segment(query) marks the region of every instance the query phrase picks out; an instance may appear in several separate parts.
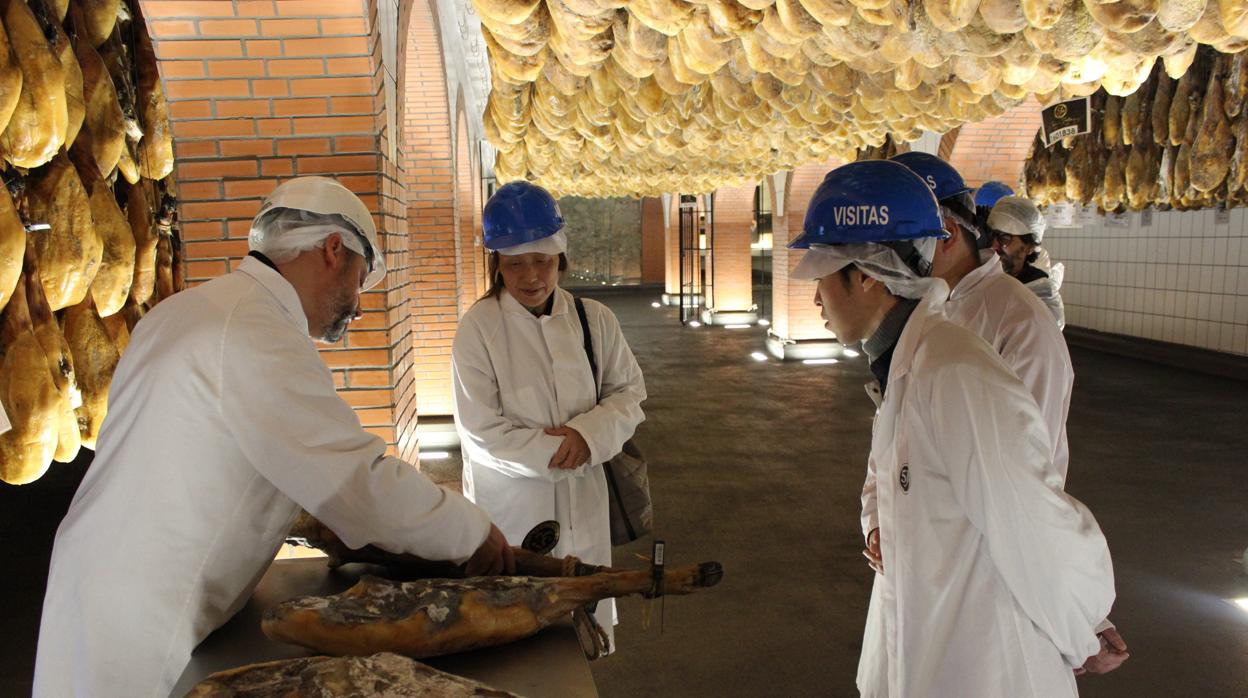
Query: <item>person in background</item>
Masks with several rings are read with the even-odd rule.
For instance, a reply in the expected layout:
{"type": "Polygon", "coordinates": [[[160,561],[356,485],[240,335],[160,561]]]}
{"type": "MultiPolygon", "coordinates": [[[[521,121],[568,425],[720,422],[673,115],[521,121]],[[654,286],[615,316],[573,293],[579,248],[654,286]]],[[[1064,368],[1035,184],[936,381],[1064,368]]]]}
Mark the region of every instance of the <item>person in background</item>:
{"type": "MultiPolygon", "coordinates": [[[[997,351],[1018,378],[1022,380],[1040,408],[1051,439],[1051,460],[1065,482],[1069,464],[1069,451],[1066,425],[1075,375],[1065,340],[1046,306],[1018,280],[1006,274],[996,254],[989,249],[991,238],[977,221],[980,217],[973,213],[978,203],[956,169],[940,158],[924,153],[912,152],[896,156],[892,159],[907,166],[929,184],[940,205],[943,226],[948,237],[937,241],[931,275],[941,279],[952,289],[944,308],[947,319],[976,333],[997,351]]],[[[1076,672],[1109,673],[1128,659],[1127,645],[1113,624],[1106,620],[1096,627],[1102,642],[1102,650],[1076,672]]],[[[869,538],[868,559],[878,561],[878,535],[869,538]]],[[[980,197],[990,185],[984,185],[975,196],[980,197]]]]}
{"type": "MultiPolygon", "coordinates": [[[[451,349],[455,423],[462,443],[464,494],[496,519],[507,539],[517,545],[534,525],[553,518],[562,528],[554,556],[575,555],[593,566],[612,564],[607,483],[602,464],[618,454],[644,418],[641,406],[646,397],[643,376],[612,311],[596,301],[578,299],[558,285],[567,266],[564,220],[554,199],[543,188],[520,180],[504,185],[487,201],[483,216],[484,245],[489,249],[489,290],[462,318],[451,349]],[[600,375],[592,375],[579,313],[583,310],[600,375]]],[[[609,638],[613,637],[614,603],[599,602],[595,616],[609,638]]]]}
{"type": "Polygon", "coordinates": [[[863,696],[925,696],[1058,698],[1078,695],[1073,672],[1100,649],[1094,626],[1107,614],[1114,597],[1112,564],[1104,538],[1088,509],[1065,493],[1051,460],[1044,422],[1033,397],[1005,363],[979,336],[942,318],[949,287],[929,275],[937,241],[946,236],[937,202],[925,182],[903,165],[886,161],[862,161],[832,170],[811,198],[802,233],[789,247],[807,250],[792,276],[819,282],[815,299],[829,328],[843,344],[862,343],[874,376],[879,407],[874,424],[863,513],[864,535],[878,528],[881,553],[865,631],[858,680],[863,696]]]}
{"type": "Polygon", "coordinates": [[[997,201],[986,222],[993,235],[993,248],[999,256],[1006,273],[1016,278],[1038,297],[1048,308],[1061,330],[1065,326],[1064,306],[1060,293],[1064,268],[1060,264],[1051,266],[1048,271],[1035,264],[1043,252],[1041,246],[1047,225],[1042,214],[1033,202],[1025,198],[1016,196],[1006,196],[997,201]]]}
{"type": "MultiPolygon", "coordinates": [[[[1002,197],[1014,195],[1014,190],[1002,181],[987,181],[974,191],[974,200],[977,222],[981,228],[986,225],[986,220],[996,202],[1002,197]]],[[[991,240],[987,240],[987,246],[991,246],[991,240]]]]}
{"type": "Polygon", "coordinates": [[[249,232],[250,253],[234,272],[166,299],[140,320],[112,381],[109,414],[102,427],[95,456],[56,535],[40,630],[34,684],[35,696],[166,696],[171,692],[196,646],[244,605],[277,552],[301,507],[327,525],[352,549],[373,544],[390,551],[467,564],[469,575],[512,570],[511,549],[485,512],[457,494],[436,486],[409,463],[387,455],[384,440],[364,430],[351,407],[336,393],[333,380],[313,341],[337,342],[360,311],[360,293],[379,283],[386,270],[371,214],[358,197],[337,182],[324,177],[299,177],[281,184],[264,200],[249,232]]]}

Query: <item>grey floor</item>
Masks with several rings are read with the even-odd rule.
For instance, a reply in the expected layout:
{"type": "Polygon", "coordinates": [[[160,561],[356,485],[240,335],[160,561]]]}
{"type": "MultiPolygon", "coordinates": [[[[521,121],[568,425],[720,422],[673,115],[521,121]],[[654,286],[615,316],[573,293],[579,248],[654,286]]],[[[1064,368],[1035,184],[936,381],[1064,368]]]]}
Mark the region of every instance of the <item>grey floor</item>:
{"type": "MultiPolygon", "coordinates": [[[[637,439],[649,459],[659,534],[667,540],[669,565],[717,559],[726,568],[723,584],[705,593],[655,602],[624,600],[617,636],[620,652],[592,665],[604,698],[648,696],[851,696],[871,573],[862,558],[856,513],[873,409],[861,386],[868,376],[862,358],[827,367],[755,362],[748,355],[762,348],[763,330],[681,329],[672,309],[653,309],[650,294],[603,295],[616,312],[646,374],[650,397],[637,439]]],[[[1114,675],[1080,679],[1083,697],[1248,696],[1248,615],[1223,599],[1248,596],[1248,577],[1238,561],[1248,541],[1248,385],[1075,349],[1077,385],[1069,423],[1072,457],[1068,489],[1096,513],[1114,552],[1119,598],[1113,614],[1132,650],[1132,659],[1114,675]]],[[[27,695],[51,538],[85,465],[59,467],[33,486],[0,490],[0,696],[27,695]]],[[[641,543],[616,552],[621,566],[648,547],[641,543]]],[[[454,462],[439,464],[435,474],[453,478],[454,462]]]]}

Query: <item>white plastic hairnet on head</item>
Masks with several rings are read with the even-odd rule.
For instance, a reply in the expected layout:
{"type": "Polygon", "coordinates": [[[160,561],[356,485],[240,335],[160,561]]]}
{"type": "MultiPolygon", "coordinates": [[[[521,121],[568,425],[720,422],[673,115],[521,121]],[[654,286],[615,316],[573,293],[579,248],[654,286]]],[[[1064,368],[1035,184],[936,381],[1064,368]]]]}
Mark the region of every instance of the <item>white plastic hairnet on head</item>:
{"type": "MultiPolygon", "coordinates": [[[[816,280],[837,272],[851,264],[869,276],[884,284],[893,295],[913,299],[921,298],[938,283],[944,283],[940,279],[920,276],[904,262],[893,248],[879,243],[857,243],[838,245],[826,245],[812,244],[792,273],[792,277],[816,280]]],[[[930,263],[934,254],[937,238],[928,237],[912,241],[922,257],[930,263]]]]}
{"type": "Polygon", "coordinates": [[[995,230],[1017,236],[1034,235],[1037,245],[1041,242],[1046,229],[1044,217],[1036,205],[1027,198],[1016,196],[1007,196],[1001,198],[994,206],[987,220],[988,226],[995,230]]]}
{"type": "Polygon", "coordinates": [[[328,236],[337,232],[347,248],[366,259],[365,242],[360,232],[345,217],[335,214],[321,214],[303,210],[287,208],[274,208],[258,217],[253,223],[249,235],[249,249],[263,254],[276,263],[286,263],[302,252],[321,247],[328,236]]]}
{"type": "Polygon", "coordinates": [[[559,231],[545,238],[497,250],[500,255],[509,256],[514,256],[531,253],[537,253],[551,255],[565,254],[567,250],[567,239],[563,231],[559,231]]]}

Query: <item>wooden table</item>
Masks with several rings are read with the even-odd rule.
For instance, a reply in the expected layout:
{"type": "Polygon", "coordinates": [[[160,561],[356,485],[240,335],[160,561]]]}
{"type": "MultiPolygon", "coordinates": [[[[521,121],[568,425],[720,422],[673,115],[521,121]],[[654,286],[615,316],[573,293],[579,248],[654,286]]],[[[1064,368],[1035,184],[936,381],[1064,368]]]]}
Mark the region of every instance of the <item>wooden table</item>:
{"type": "MultiPolygon", "coordinates": [[[[212,634],[196,650],[171,695],[182,696],[199,681],[214,672],[253,663],[316,654],[304,648],[270,640],[261,632],[261,616],[265,609],[295,596],[335,594],[349,588],[368,568],[357,564],[330,571],[324,559],[276,560],[259,583],[247,605],[228,622],[212,634]]],[[[586,659],[570,621],[552,626],[525,640],[507,645],[444,657],[425,660],[430,666],[530,698],[597,698],[598,694],[586,659]]]]}

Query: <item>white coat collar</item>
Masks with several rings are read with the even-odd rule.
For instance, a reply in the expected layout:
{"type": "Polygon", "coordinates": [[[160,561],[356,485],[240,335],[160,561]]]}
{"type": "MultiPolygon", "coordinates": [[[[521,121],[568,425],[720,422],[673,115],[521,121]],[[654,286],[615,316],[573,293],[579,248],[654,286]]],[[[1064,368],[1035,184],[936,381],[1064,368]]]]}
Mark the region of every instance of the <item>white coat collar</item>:
{"type": "Polygon", "coordinates": [[[948,285],[936,278],[936,282],[920,300],[919,304],[911,316],[898,340],[890,366],[888,379],[890,385],[907,374],[913,362],[913,357],[917,350],[919,340],[929,319],[934,317],[938,319],[942,318],[942,309],[949,295],[948,285]]]}
{"type": "Polygon", "coordinates": [[[304,334],[308,334],[308,323],[300,300],[293,286],[278,272],[253,257],[245,257],[237,270],[251,277],[273,295],[294,323],[304,334]]]}
{"type": "Polygon", "coordinates": [[[954,288],[950,294],[950,300],[958,299],[970,293],[973,289],[991,278],[1005,273],[996,253],[990,250],[979,251],[980,265],[965,276],[954,288]]]}
{"type": "Polygon", "coordinates": [[[521,313],[538,320],[548,317],[555,317],[568,313],[569,309],[571,294],[563,289],[557,287],[554,292],[554,301],[550,315],[539,318],[535,316],[525,307],[516,300],[512,294],[505,289],[500,290],[499,299],[500,308],[505,312],[521,313]]]}

